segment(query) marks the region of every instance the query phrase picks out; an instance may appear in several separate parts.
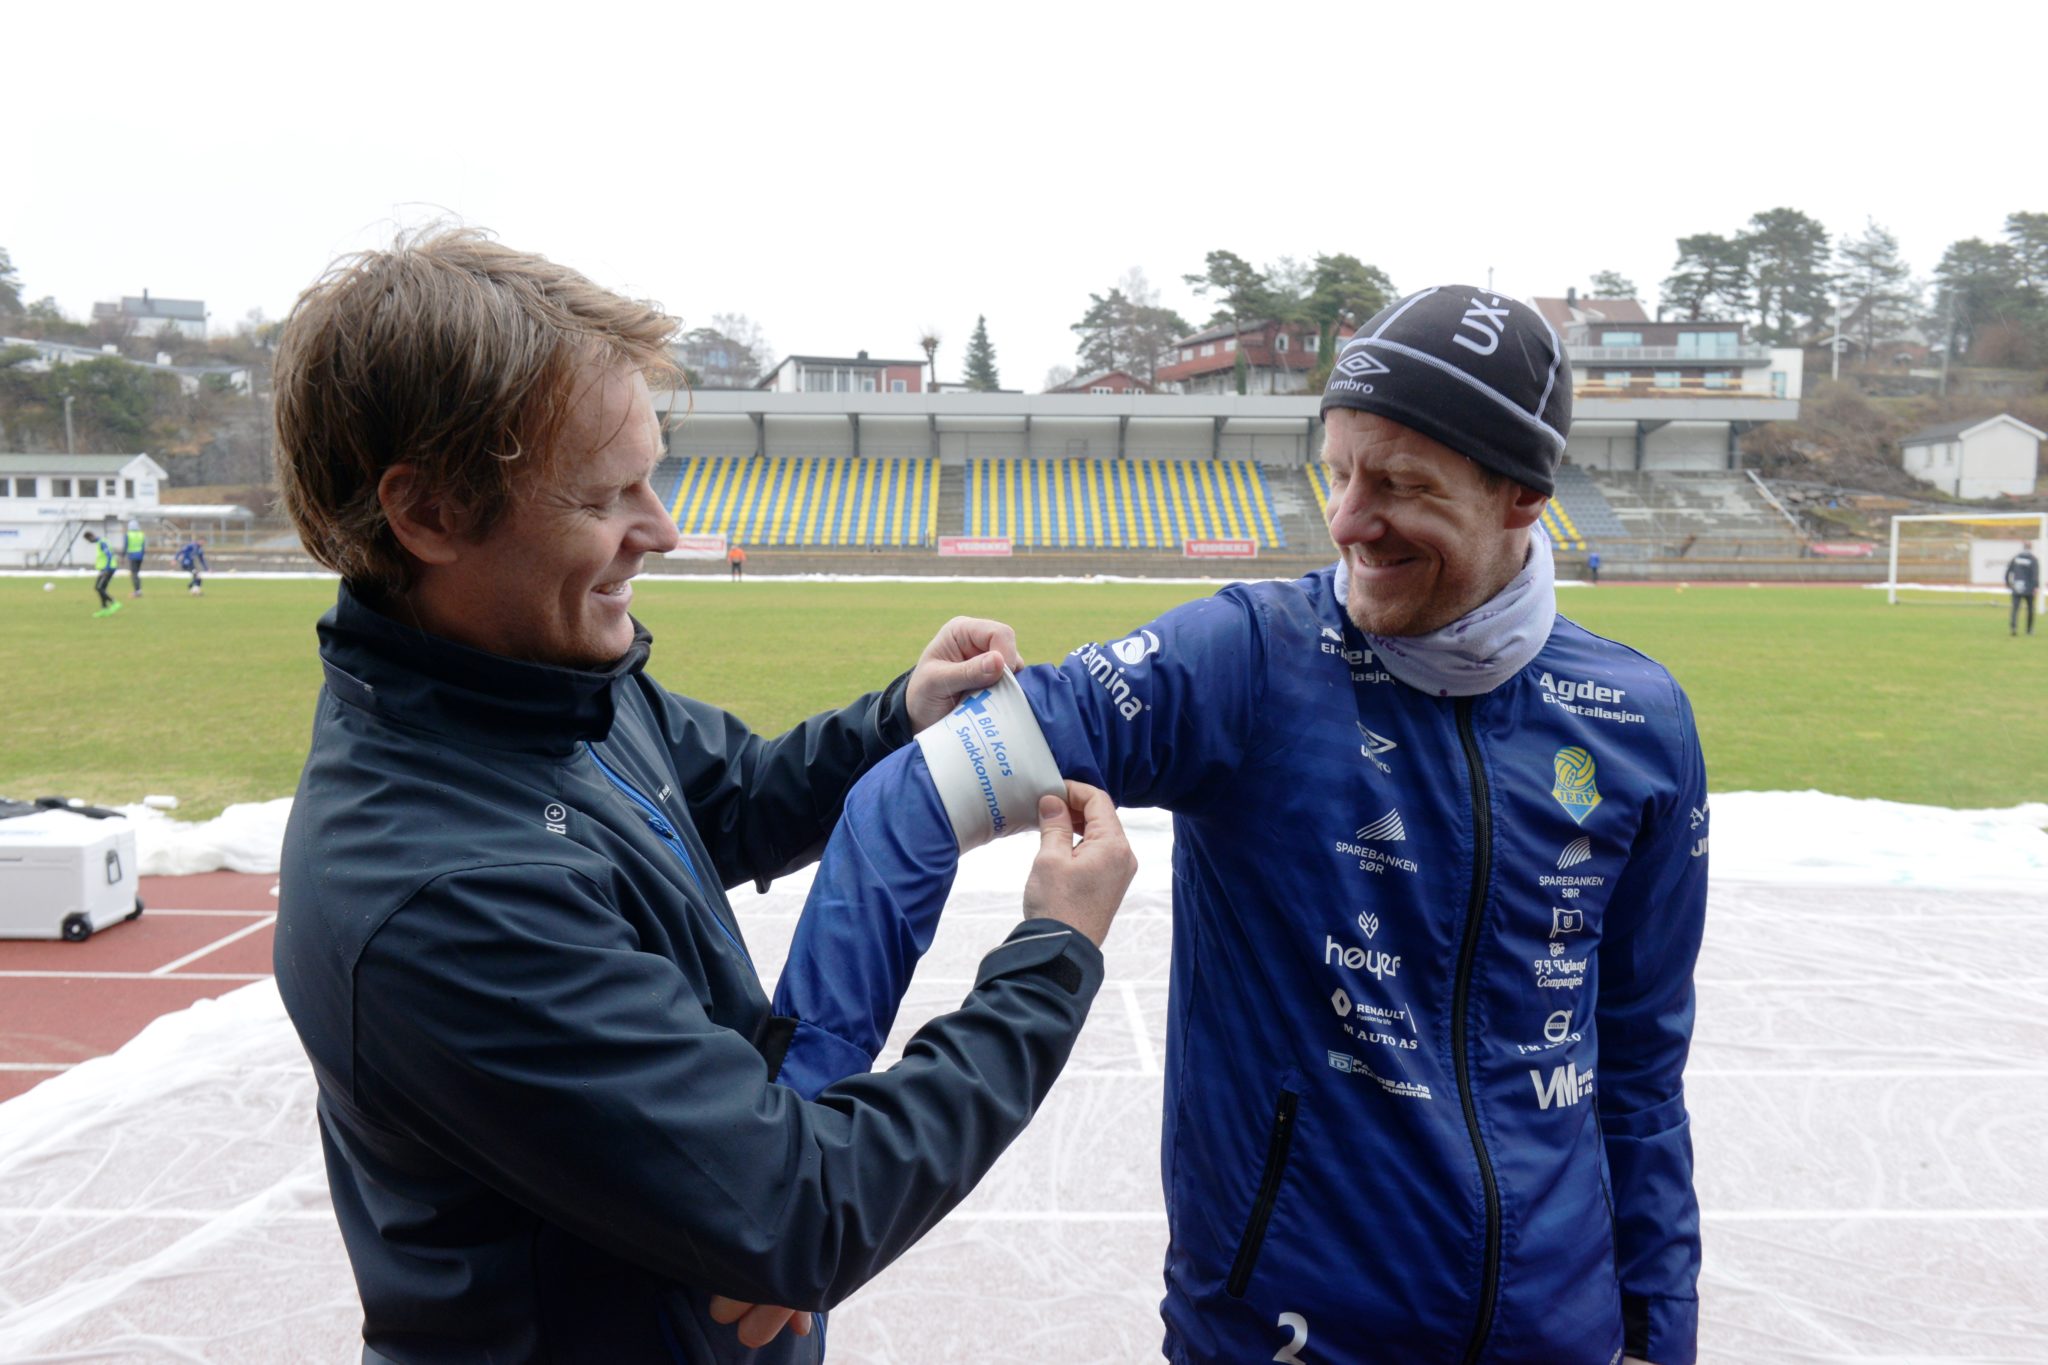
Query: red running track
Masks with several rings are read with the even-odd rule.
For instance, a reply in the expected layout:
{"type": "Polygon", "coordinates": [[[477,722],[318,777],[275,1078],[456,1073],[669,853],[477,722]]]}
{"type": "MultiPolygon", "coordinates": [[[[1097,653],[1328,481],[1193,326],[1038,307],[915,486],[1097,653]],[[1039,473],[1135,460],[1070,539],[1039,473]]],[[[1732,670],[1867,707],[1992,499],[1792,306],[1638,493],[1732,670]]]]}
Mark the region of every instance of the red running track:
{"type": "Polygon", "coordinates": [[[220,872],[181,877],[142,878],[139,892],[147,908],[139,919],[109,925],[84,942],[0,940],[0,1101],[5,1101],[81,1061],[115,1051],[157,1017],[270,976],[276,876],[220,872]]]}

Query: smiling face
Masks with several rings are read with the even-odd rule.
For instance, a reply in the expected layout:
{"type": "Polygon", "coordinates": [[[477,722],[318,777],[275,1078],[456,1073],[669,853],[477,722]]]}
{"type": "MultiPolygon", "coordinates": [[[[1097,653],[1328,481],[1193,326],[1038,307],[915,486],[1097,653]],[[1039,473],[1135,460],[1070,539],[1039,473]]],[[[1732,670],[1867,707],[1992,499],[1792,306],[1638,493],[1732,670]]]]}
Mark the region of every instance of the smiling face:
{"type": "Polygon", "coordinates": [[[1328,414],[1323,456],[1331,486],[1326,521],[1348,574],[1347,614],[1362,631],[1385,636],[1419,636],[1446,626],[1495,596],[1519,571],[1526,557],[1528,528],[1540,514],[1544,496],[1505,479],[1490,482],[1479,466],[1445,445],[1377,414],[1333,407],[1328,414]]]}
{"type": "Polygon", "coordinates": [[[583,388],[563,429],[553,470],[516,490],[504,515],[481,540],[464,544],[453,562],[432,566],[414,595],[427,629],[480,649],[518,659],[574,667],[597,667],[620,657],[632,644],[631,583],[646,555],[663,553],[677,543],[676,527],[649,479],[662,454],[659,426],[645,380],[637,373],[615,371],[583,388]]]}

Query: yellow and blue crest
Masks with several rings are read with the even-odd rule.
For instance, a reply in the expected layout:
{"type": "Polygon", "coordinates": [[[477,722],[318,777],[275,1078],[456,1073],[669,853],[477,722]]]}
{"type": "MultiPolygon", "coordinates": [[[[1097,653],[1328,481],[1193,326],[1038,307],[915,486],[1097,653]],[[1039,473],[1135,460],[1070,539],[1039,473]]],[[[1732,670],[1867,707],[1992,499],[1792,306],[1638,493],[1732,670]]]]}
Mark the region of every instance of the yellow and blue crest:
{"type": "Polygon", "coordinates": [[[1586,818],[1602,800],[1595,782],[1596,765],[1593,757],[1586,748],[1573,746],[1559,749],[1554,757],[1555,779],[1552,795],[1575,821],[1582,824],[1586,818]]]}

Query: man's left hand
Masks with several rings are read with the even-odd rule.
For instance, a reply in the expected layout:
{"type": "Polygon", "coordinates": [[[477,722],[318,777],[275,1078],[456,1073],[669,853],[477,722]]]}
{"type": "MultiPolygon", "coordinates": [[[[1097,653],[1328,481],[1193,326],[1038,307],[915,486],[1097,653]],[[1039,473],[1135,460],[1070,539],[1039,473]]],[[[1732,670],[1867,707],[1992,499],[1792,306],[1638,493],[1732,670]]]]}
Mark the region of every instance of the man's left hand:
{"type": "Polygon", "coordinates": [[[1000,622],[957,616],[945,624],[921,655],[908,680],[905,703],[913,731],[921,731],[944,717],[964,696],[995,684],[1005,664],[1014,671],[1023,667],[1012,628],[1000,622]]]}
{"type": "Polygon", "coordinates": [[[812,1330],[812,1314],[807,1311],[795,1310],[767,1304],[751,1304],[715,1295],[710,1299],[709,1314],[714,1322],[725,1324],[738,1323],[737,1336],[742,1345],[751,1350],[764,1346],[774,1339],[786,1324],[796,1336],[808,1336],[812,1330]]]}

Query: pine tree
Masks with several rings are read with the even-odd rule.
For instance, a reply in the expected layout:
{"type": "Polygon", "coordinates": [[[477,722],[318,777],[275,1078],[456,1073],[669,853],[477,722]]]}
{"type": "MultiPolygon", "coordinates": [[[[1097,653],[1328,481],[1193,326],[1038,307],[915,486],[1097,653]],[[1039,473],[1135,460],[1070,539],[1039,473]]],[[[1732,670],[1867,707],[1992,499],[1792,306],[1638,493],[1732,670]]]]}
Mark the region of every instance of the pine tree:
{"type": "Polygon", "coordinates": [[[1840,242],[1836,251],[1842,268],[1841,283],[1845,316],[1862,309],[1859,325],[1864,356],[1868,357],[1878,342],[1887,340],[1911,322],[1919,301],[1919,291],[1912,286],[1910,269],[1900,256],[1896,237],[1870,219],[1861,237],[1840,242]]]}
{"type": "Polygon", "coordinates": [[[968,344],[965,362],[964,380],[969,389],[980,392],[994,392],[1000,387],[995,351],[987,332],[985,317],[978,315],[976,326],[968,344]]]}
{"type": "Polygon", "coordinates": [[[1830,240],[1825,225],[1798,210],[1782,207],[1756,213],[1736,240],[1744,247],[1756,293],[1759,337],[1782,344],[1790,342],[1798,331],[1798,319],[1823,317],[1828,310],[1830,240]]]}

